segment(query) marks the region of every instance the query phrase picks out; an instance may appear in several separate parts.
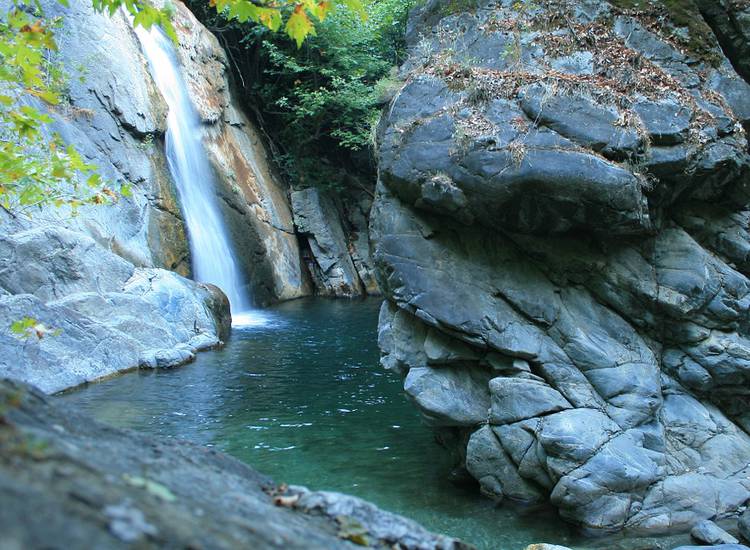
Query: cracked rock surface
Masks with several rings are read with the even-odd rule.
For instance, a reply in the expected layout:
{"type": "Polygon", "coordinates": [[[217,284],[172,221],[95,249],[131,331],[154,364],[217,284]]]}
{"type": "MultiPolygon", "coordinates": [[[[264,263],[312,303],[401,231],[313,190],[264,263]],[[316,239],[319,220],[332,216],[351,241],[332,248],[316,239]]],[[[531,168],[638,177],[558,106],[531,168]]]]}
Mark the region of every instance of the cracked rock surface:
{"type": "Polygon", "coordinates": [[[380,181],[370,220],[378,283],[386,298],[378,324],[383,366],[403,373],[405,391],[489,498],[531,502],[549,500],[567,520],[593,530],[659,533],[689,529],[703,519],[719,520],[738,515],[750,499],[750,240],[748,235],[750,166],[745,128],[750,124],[750,89],[711,36],[697,49],[667,8],[647,11],[622,7],[627,2],[481,2],[474,6],[434,0],[412,12],[408,36],[410,56],[402,68],[403,85],[383,114],[378,134],[380,181]]]}

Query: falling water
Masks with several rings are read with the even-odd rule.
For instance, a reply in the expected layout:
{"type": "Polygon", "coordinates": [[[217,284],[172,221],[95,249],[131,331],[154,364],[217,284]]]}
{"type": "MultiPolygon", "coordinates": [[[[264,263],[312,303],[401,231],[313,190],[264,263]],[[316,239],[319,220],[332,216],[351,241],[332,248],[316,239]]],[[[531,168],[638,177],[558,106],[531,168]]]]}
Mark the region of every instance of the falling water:
{"type": "Polygon", "coordinates": [[[136,32],[149,63],[153,78],[169,108],[166,138],[166,152],[169,168],[176,185],[187,229],[194,277],[198,281],[212,283],[221,288],[228,297],[235,322],[253,323],[255,316],[249,313],[250,304],[244,291],[244,281],[237,265],[226,227],[220,214],[214,190],[215,180],[201,138],[200,118],[190,99],[186,85],[181,75],[172,42],[156,27],[146,30],[137,26],[136,32]]]}

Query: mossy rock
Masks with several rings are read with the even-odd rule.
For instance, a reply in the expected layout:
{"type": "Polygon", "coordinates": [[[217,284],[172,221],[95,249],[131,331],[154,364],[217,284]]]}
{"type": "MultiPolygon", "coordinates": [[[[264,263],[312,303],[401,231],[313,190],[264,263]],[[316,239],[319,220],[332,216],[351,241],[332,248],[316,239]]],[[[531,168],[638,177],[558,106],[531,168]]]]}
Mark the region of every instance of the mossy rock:
{"type": "Polygon", "coordinates": [[[712,65],[718,65],[721,61],[722,57],[718,48],[715,36],[712,30],[703,18],[698,4],[693,0],[609,0],[610,4],[621,10],[636,10],[650,15],[665,16],[677,28],[685,29],[685,33],[670,32],[669,29],[661,29],[662,33],[666,34],[684,48],[685,52],[712,65]]]}

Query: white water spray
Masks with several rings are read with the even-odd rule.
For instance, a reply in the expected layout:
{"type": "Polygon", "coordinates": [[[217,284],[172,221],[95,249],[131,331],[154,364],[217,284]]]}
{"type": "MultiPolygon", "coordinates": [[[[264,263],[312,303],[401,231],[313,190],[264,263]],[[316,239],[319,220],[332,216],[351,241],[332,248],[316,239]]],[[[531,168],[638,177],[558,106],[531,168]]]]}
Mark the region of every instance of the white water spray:
{"type": "Polygon", "coordinates": [[[257,324],[262,316],[250,312],[251,306],[244,290],[244,280],[235,260],[234,252],[223,220],[221,216],[214,191],[215,181],[201,138],[200,118],[190,99],[186,85],[181,75],[173,44],[156,26],[148,30],[136,26],[135,31],[140,41],[154,80],[169,108],[166,138],[166,154],[170,171],[176,184],[184,219],[186,224],[195,280],[214,284],[223,290],[229,298],[234,324],[257,324]]]}

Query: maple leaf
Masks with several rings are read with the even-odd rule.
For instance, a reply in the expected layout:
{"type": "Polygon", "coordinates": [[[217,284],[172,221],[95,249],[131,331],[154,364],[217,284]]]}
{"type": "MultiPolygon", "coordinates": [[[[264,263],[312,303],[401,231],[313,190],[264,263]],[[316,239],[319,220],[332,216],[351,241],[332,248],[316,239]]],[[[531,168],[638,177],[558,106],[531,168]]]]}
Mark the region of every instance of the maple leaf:
{"type": "Polygon", "coordinates": [[[297,4],[294,9],[286,24],[285,29],[288,35],[297,43],[297,47],[300,48],[305,39],[309,35],[315,35],[315,29],[306,12],[302,4],[297,4]]]}

